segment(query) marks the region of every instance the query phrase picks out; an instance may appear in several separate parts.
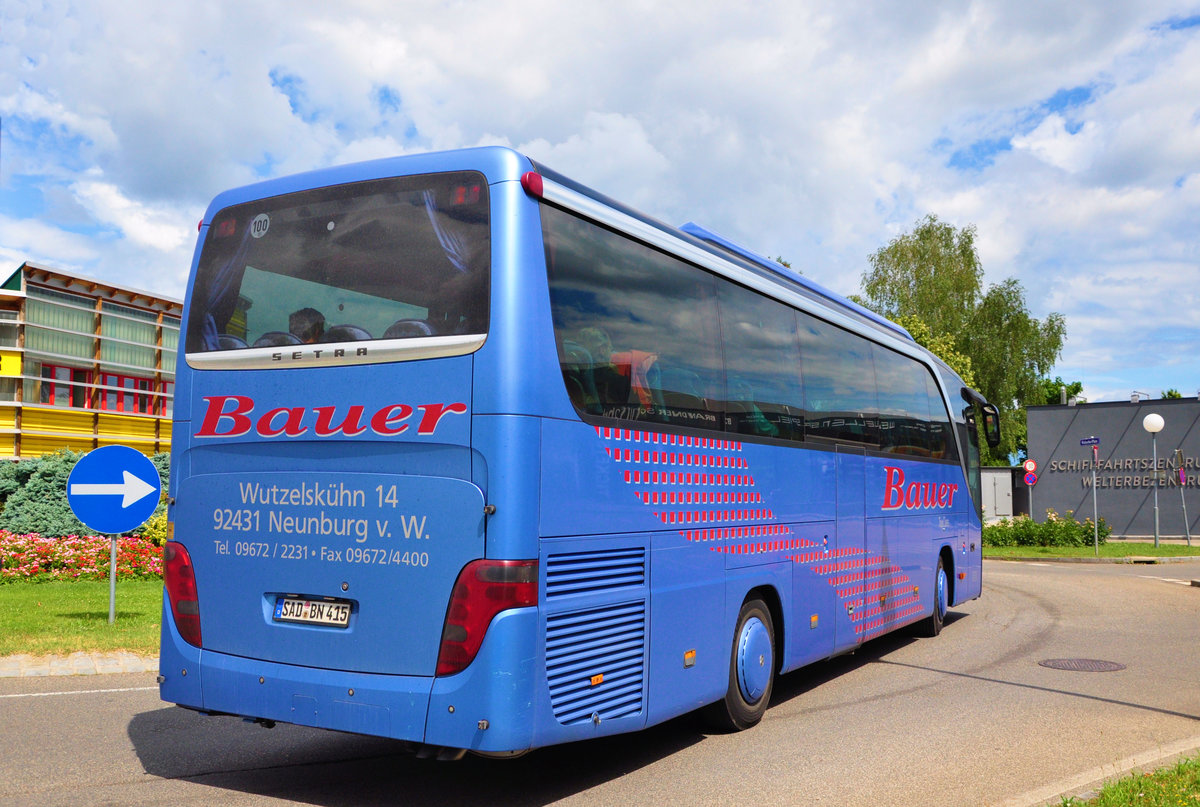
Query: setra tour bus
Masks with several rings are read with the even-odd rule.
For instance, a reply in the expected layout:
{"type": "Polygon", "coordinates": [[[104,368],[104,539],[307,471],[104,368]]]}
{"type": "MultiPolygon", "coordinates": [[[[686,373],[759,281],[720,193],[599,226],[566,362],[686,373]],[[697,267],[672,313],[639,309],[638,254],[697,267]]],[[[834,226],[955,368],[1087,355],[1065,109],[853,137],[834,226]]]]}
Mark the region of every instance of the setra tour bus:
{"type": "Polygon", "coordinates": [[[160,678],[163,699],[200,712],[392,737],[439,757],[517,754],[537,747],[640,729],[699,708],[728,731],[750,727],[763,717],[776,676],[916,622],[937,635],[949,608],[981,595],[979,435],[998,441],[998,412],[898,326],[698,226],[664,226],[503,147],[383,159],[276,179],[220,194],[204,215],[186,296],[185,339],[177,370],[160,678]]]}

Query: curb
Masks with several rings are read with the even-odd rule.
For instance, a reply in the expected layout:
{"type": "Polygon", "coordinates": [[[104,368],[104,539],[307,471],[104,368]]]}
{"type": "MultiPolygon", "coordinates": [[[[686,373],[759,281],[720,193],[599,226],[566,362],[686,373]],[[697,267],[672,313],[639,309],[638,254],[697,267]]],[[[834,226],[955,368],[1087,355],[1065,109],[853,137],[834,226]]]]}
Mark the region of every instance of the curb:
{"type": "Polygon", "coordinates": [[[0,679],[7,678],[41,677],[125,673],[158,672],[159,657],[143,656],[127,652],[92,653],[78,652],[66,656],[35,656],[24,654],[0,657],[0,679]]]}
{"type": "Polygon", "coordinates": [[[1068,778],[1002,801],[992,803],[989,807],[1050,807],[1062,804],[1067,797],[1093,798],[1103,784],[1118,780],[1136,772],[1150,772],[1167,766],[1200,750],[1200,736],[1194,736],[1167,745],[1083,772],[1068,778]]]}

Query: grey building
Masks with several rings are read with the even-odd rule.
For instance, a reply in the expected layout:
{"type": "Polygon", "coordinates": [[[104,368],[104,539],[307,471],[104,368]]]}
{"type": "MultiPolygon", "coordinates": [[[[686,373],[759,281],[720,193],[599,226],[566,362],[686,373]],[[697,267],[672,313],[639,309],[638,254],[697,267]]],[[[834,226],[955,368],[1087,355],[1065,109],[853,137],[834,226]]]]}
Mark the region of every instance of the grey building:
{"type": "Polygon", "coordinates": [[[1037,521],[1044,521],[1048,507],[1061,514],[1072,510],[1081,521],[1093,512],[1093,491],[1097,496],[1099,514],[1112,526],[1116,536],[1150,536],[1154,534],[1154,489],[1158,486],[1159,530],[1161,537],[1184,537],[1184,506],[1191,534],[1200,537],[1200,399],[1190,398],[1057,406],[1027,407],[1028,456],[1038,463],[1038,480],[1032,491],[1032,514],[1037,521]],[[1152,454],[1152,438],[1142,425],[1145,417],[1153,412],[1161,416],[1165,425],[1157,437],[1157,479],[1152,454]],[[1092,437],[1099,439],[1098,461],[1094,463],[1092,448],[1079,442],[1092,437]],[[1181,480],[1177,451],[1181,454],[1183,475],[1181,480]]]}

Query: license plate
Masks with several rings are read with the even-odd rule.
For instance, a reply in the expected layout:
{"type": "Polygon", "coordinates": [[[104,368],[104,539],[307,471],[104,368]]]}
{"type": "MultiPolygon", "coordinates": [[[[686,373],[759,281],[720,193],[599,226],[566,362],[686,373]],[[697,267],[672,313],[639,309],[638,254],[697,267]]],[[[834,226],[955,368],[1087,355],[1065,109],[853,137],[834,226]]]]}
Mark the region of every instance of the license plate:
{"type": "Polygon", "coordinates": [[[348,627],[352,607],[348,602],[286,597],[279,597],[276,602],[273,617],[275,621],[323,625],[343,628],[348,627]]]}

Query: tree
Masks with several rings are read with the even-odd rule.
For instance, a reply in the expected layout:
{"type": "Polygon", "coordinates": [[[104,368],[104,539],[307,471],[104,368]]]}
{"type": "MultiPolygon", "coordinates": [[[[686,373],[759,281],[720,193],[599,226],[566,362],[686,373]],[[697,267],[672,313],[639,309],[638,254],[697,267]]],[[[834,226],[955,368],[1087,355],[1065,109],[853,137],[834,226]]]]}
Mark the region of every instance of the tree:
{"type": "Polygon", "coordinates": [[[1041,383],[1061,353],[1066,332],[1062,314],[1050,313],[1042,321],[1030,315],[1021,284],[1013,277],[983,289],[983,271],[975,245],[976,229],[971,225],[958,229],[930,214],[916,223],[913,232],[899,236],[870,256],[870,268],[862,277],[864,304],[894,321],[918,319],[928,328],[931,340],[945,340],[969,360],[976,388],[1001,410],[1002,441],[998,449],[984,449],[984,460],[992,464],[1008,465],[1010,456],[1018,453],[1026,443],[1025,403],[1040,403],[1045,399],[1041,383]]]}
{"type": "Polygon", "coordinates": [[[1181,399],[1183,396],[1177,389],[1171,388],[1162,392],[1161,397],[1163,399],[1181,399]]]}
{"type": "Polygon", "coordinates": [[[968,386],[974,387],[976,384],[970,358],[958,350],[952,337],[944,334],[936,337],[922,319],[910,315],[903,315],[894,320],[911,334],[916,342],[938,356],[958,374],[968,386]]]}
{"type": "MultiPolygon", "coordinates": [[[[1041,399],[1037,403],[1045,405],[1059,405],[1063,403],[1062,391],[1065,387],[1068,402],[1072,397],[1078,398],[1081,394],[1083,387],[1082,383],[1078,381],[1067,383],[1059,375],[1052,380],[1048,378],[1040,379],[1042,394],[1041,399]]],[[[1030,406],[1034,402],[1028,402],[1030,406]]]]}
{"type": "Polygon", "coordinates": [[[862,276],[863,294],[867,305],[888,318],[914,317],[924,322],[934,337],[948,335],[954,338],[967,327],[981,295],[983,272],[974,243],[976,232],[973,224],[958,230],[931,214],[918,222],[912,233],[900,235],[869,257],[871,269],[862,276]]]}

